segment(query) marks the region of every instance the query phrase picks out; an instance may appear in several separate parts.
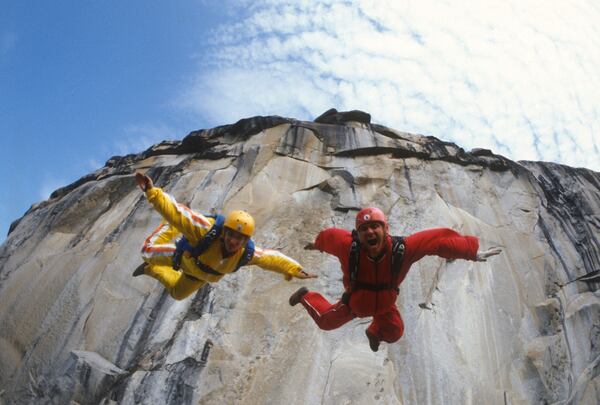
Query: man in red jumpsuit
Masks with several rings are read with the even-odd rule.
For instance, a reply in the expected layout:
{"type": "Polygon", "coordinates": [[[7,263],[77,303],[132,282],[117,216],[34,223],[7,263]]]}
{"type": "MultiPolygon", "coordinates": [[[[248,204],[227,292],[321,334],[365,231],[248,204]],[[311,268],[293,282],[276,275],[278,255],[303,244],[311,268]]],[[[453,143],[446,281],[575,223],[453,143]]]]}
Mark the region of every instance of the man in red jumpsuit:
{"type": "Polygon", "coordinates": [[[356,216],[356,226],[358,241],[356,265],[356,274],[351,281],[350,249],[353,242],[352,232],[343,229],[331,228],[321,231],[314,242],[307,245],[305,249],[322,251],[336,256],[341,263],[345,293],[339,302],[332,304],[320,294],[302,287],[291,296],[289,302],[292,306],[301,303],[322,330],[333,330],[355,318],[372,316],[373,320],[366,331],[370,347],[373,351],[377,351],[381,341],[389,343],[397,342],[403,334],[404,327],[402,319],[396,305],[398,287],[406,276],[412,264],[427,255],[435,255],[448,259],[462,259],[485,262],[488,257],[501,253],[501,248],[494,248],[478,253],[479,245],[478,237],[464,236],[448,228],[436,228],[415,233],[403,239],[404,253],[401,261],[395,273],[392,269],[392,242],[386,217],[380,209],[371,207],[362,209],[356,216]]]}

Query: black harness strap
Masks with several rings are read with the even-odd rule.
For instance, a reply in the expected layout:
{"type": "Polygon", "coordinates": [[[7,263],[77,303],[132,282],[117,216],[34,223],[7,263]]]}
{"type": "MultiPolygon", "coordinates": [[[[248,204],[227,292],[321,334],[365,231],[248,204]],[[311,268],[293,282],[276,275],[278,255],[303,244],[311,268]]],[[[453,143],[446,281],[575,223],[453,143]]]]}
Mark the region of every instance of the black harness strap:
{"type": "Polygon", "coordinates": [[[358,273],[359,256],[360,248],[360,243],[358,238],[358,234],[356,230],[352,230],[352,243],[350,247],[349,265],[350,285],[350,289],[351,291],[355,290],[355,286],[358,273]]]}
{"type": "Polygon", "coordinates": [[[349,260],[350,292],[360,289],[372,291],[394,290],[398,293],[400,288],[396,287],[396,282],[401,269],[405,250],[404,238],[399,236],[392,236],[392,249],[391,268],[392,278],[390,283],[380,284],[372,284],[360,282],[358,280],[360,248],[360,243],[357,231],[353,229],[352,234],[352,243],[350,247],[349,260]]]}
{"type": "Polygon", "coordinates": [[[378,284],[374,284],[364,283],[359,281],[355,281],[355,290],[361,289],[364,290],[375,291],[394,290],[398,293],[399,292],[399,288],[397,288],[393,287],[390,283],[378,284]]]}
{"type": "Polygon", "coordinates": [[[224,274],[217,271],[213,269],[213,268],[197,259],[196,262],[196,266],[206,273],[213,275],[220,276],[224,275],[224,274]]]}
{"type": "Polygon", "coordinates": [[[392,281],[393,285],[395,285],[402,266],[405,251],[405,247],[404,238],[400,236],[392,236],[392,258],[391,263],[393,279],[392,281]]]}
{"type": "Polygon", "coordinates": [[[193,281],[203,281],[189,274],[185,273],[183,273],[185,277],[193,281]]]}
{"type": "Polygon", "coordinates": [[[249,239],[247,243],[244,248],[245,249],[242,255],[237,264],[237,265],[236,269],[232,272],[234,272],[238,271],[241,267],[246,265],[251,261],[254,256],[255,250],[255,245],[252,239],[249,239]]]}
{"type": "MultiPolygon", "coordinates": [[[[246,245],[244,249],[245,249],[236,266],[232,273],[236,272],[243,266],[247,265],[252,259],[254,255],[255,250],[253,241],[249,240],[246,245]]],[[[222,276],[226,274],[217,271],[210,266],[204,263],[197,258],[196,259],[196,266],[206,273],[218,276],[222,276]]]]}

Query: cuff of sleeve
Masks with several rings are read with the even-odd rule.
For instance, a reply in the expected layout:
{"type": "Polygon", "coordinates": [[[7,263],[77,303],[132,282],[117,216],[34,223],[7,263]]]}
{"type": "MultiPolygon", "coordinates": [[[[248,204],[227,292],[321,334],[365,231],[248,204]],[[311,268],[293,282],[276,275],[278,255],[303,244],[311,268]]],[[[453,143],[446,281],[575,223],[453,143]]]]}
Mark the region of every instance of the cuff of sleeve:
{"type": "Polygon", "coordinates": [[[295,277],[297,278],[301,271],[303,270],[302,267],[298,267],[291,272],[286,275],[286,280],[288,280],[288,281],[295,277]]]}
{"type": "Polygon", "coordinates": [[[477,255],[479,248],[479,240],[477,237],[471,236],[467,236],[470,249],[471,252],[470,257],[471,255],[470,260],[476,260],[477,255]]]}
{"type": "Polygon", "coordinates": [[[161,189],[157,187],[153,187],[149,189],[145,192],[148,201],[152,202],[158,195],[160,193],[161,189]]]}
{"type": "Polygon", "coordinates": [[[322,252],[323,251],[322,246],[321,247],[323,241],[322,232],[320,232],[315,239],[314,244],[315,248],[322,252]]]}

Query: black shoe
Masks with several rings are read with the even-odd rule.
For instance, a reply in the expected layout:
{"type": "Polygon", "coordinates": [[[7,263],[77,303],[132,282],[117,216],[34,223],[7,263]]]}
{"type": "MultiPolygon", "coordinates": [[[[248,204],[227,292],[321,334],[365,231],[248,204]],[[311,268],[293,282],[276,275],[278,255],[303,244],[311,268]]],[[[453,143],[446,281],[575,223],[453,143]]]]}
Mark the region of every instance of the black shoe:
{"type": "Polygon", "coordinates": [[[137,267],[132,274],[133,277],[137,277],[145,274],[145,266],[148,264],[144,262],[137,267]]]}
{"type": "Polygon", "coordinates": [[[290,296],[289,301],[290,306],[294,306],[298,304],[306,293],[308,293],[308,289],[305,287],[301,287],[294,293],[290,296]]]}
{"type": "Polygon", "coordinates": [[[373,352],[377,352],[379,348],[380,342],[379,338],[373,335],[367,330],[365,332],[367,337],[369,341],[369,345],[371,349],[373,352]]]}

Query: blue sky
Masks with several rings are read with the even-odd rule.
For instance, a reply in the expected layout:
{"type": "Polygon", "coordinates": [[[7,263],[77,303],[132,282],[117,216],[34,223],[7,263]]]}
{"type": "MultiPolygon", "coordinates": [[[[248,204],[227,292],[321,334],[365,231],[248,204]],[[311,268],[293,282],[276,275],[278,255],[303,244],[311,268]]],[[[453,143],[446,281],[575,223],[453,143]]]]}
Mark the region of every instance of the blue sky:
{"type": "Polygon", "coordinates": [[[197,59],[204,51],[205,38],[217,21],[223,21],[222,9],[195,1],[111,1],[57,1],[49,2],[3,1],[0,16],[0,130],[3,173],[8,174],[0,200],[0,238],[4,239],[11,221],[21,216],[31,205],[48,197],[51,192],[102,166],[110,156],[142,150],[157,141],[182,137],[191,130],[205,126],[206,122],[178,109],[173,103],[197,67],[197,59]]]}
{"type": "Polygon", "coordinates": [[[5,236],[11,222],[55,190],[102,166],[110,156],[136,152],[164,139],[180,139],[192,130],[234,122],[246,116],[273,114],[310,120],[330,107],[370,111],[374,121],[400,130],[436,136],[468,148],[483,146],[513,159],[546,160],[600,170],[600,78],[597,72],[600,61],[600,6],[593,1],[464,1],[457,5],[448,1],[399,1],[269,0],[212,2],[204,0],[156,1],[73,1],[35,2],[2,0],[0,19],[0,138],[1,168],[7,182],[0,196],[0,242],[5,236]]]}

